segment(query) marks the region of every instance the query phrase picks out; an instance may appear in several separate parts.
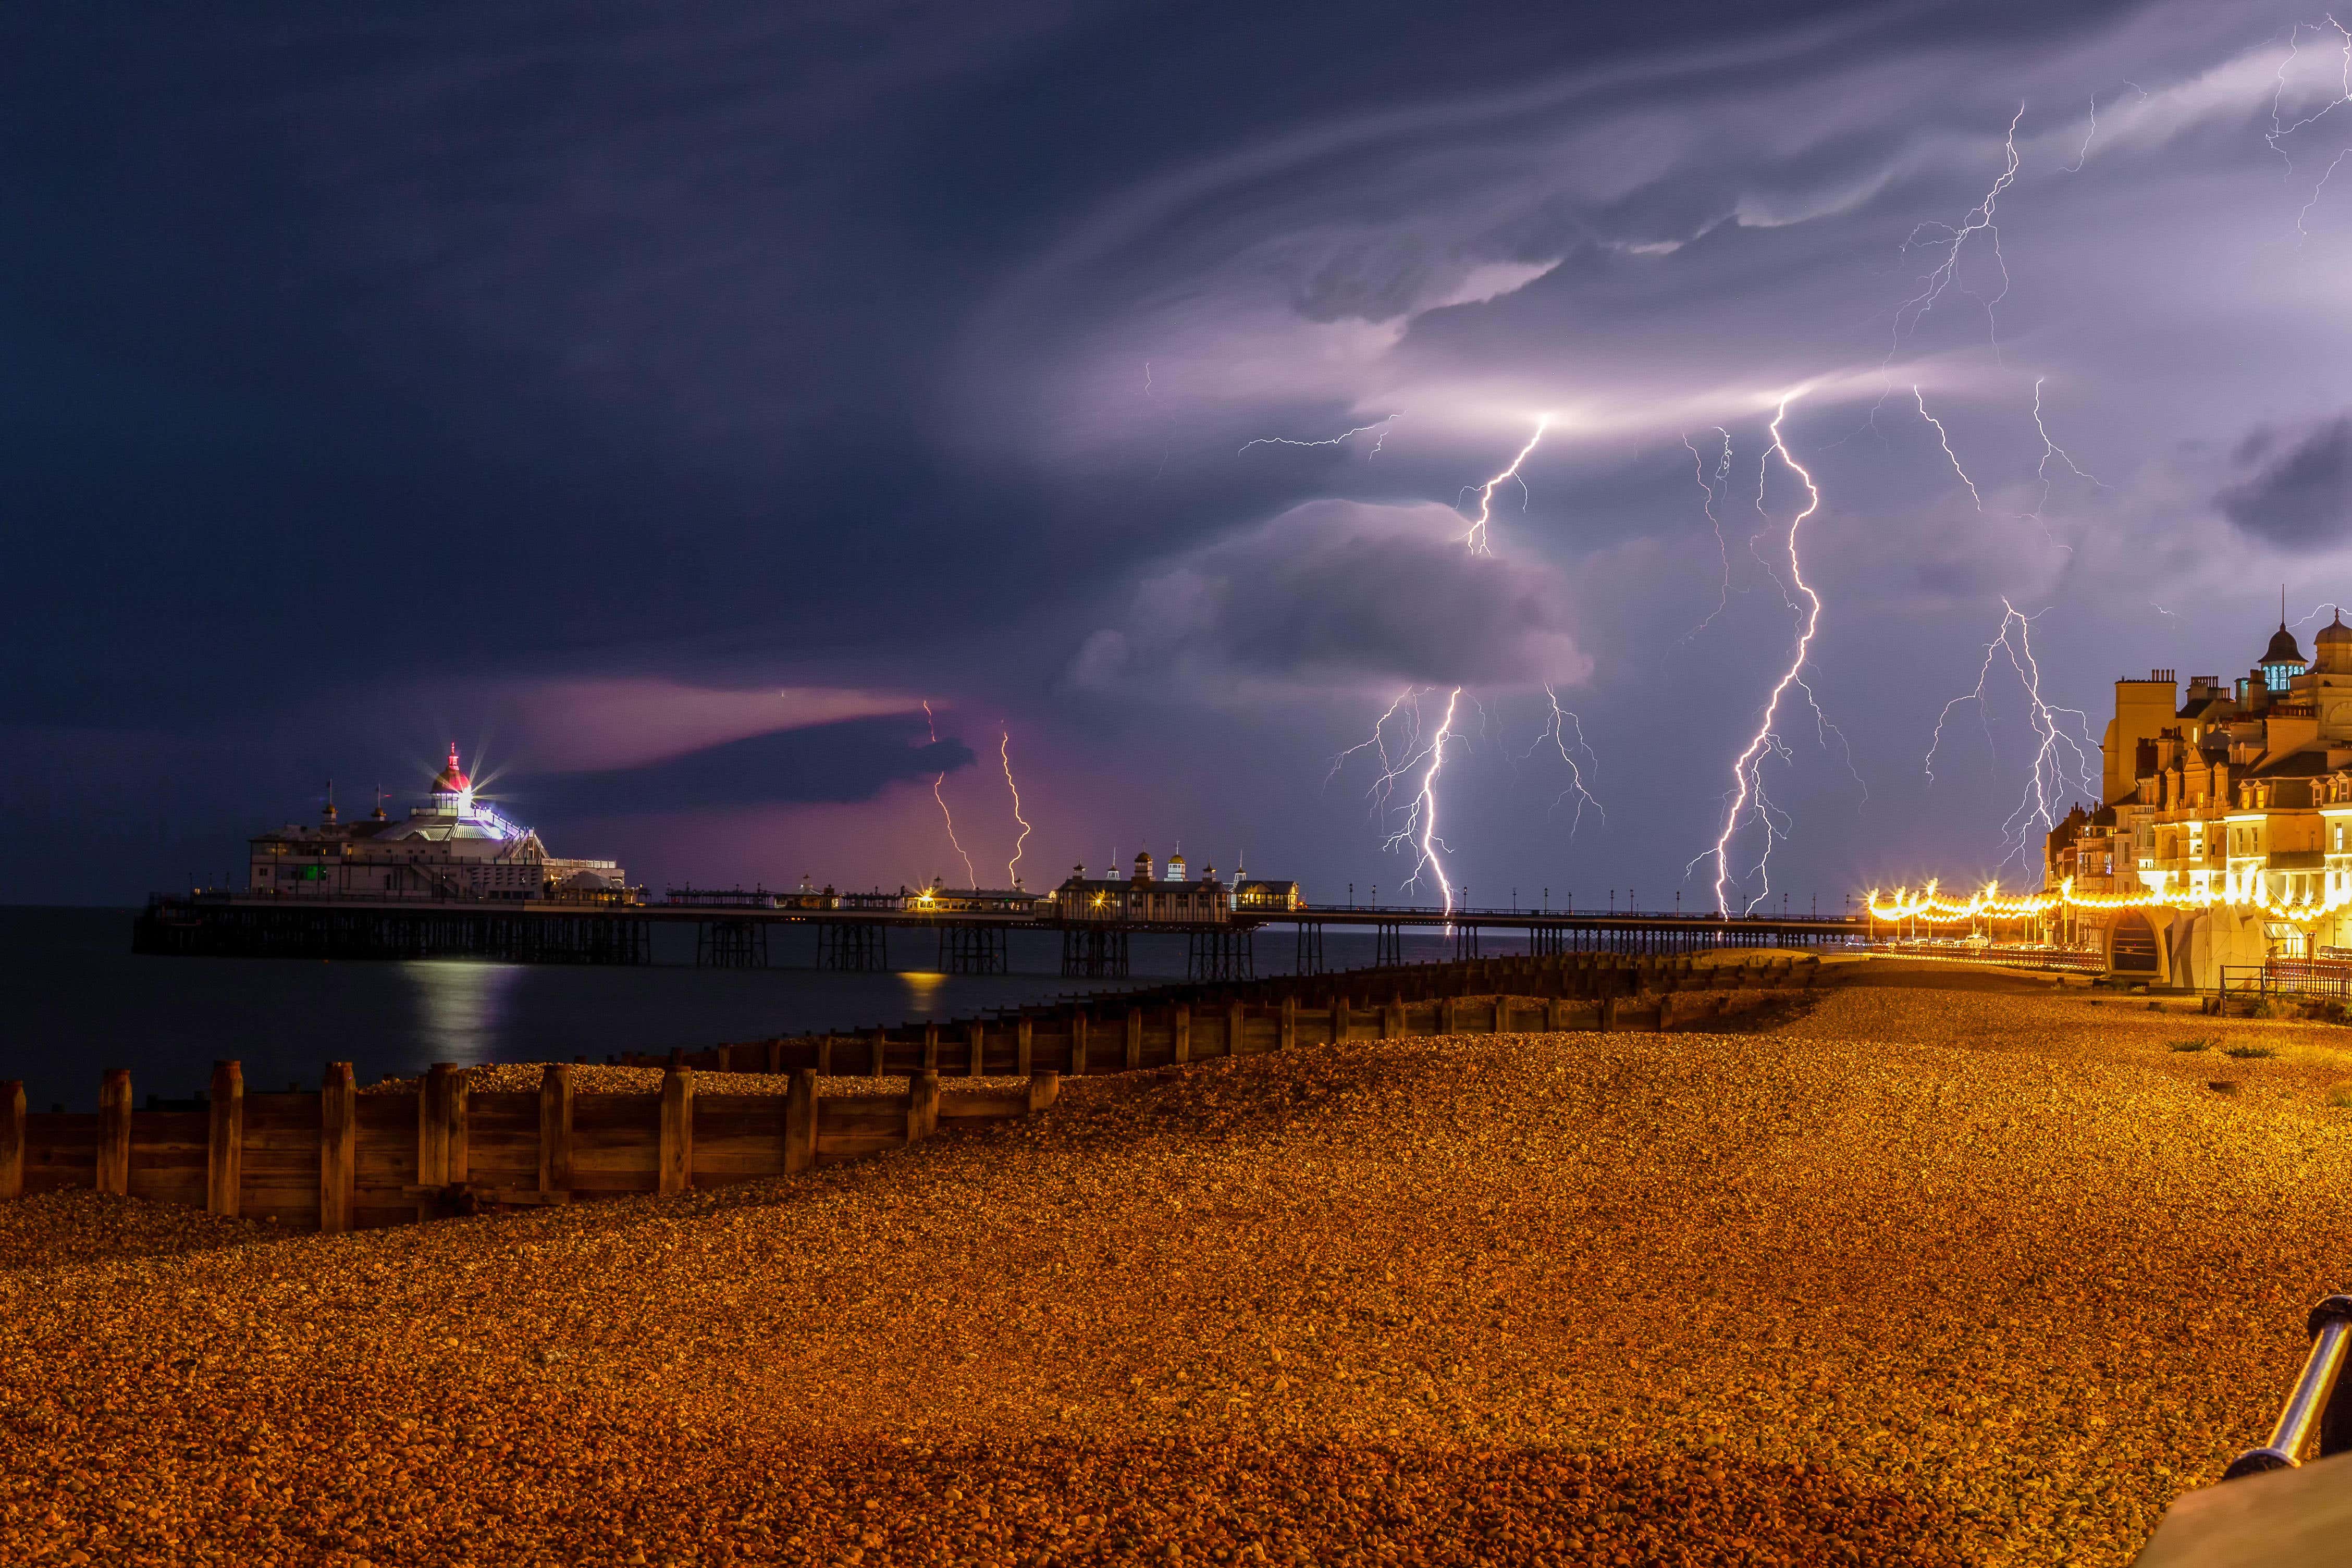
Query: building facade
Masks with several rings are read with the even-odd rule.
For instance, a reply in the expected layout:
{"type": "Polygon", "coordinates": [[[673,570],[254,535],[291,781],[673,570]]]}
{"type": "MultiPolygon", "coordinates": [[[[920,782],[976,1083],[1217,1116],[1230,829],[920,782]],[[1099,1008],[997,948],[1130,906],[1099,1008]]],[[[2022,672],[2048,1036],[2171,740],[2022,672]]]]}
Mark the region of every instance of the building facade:
{"type": "Polygon", "coordinates": [[[2226,685],[2213,676],[2192,676],[2183,693],[2171,670],[2116,682],[2116,715],[2103,738],[2105,800],[2072,811],[2047,837],[2045,888],[2068,892],[2048,913],[2058,932],[2098,945],[2113,970],[2159,984],[2213,988],[2224,968],[2335,956],[2352,936],[2352,630],[2338,618],[2318,632],[2308,662],[2284,622],[2246,676],[2226,685]]]}
{"type": "Polygon", "coordinates": [[[316,827],[291,825],[250,840],[249,895],[281,899],[359,898],[449,903],[637,902],[621,867],[612,861],[551,857],[533,830],[514,823],[477,797],[453,742],[445,768],[434,779],[427,800],[396,821],[379,804],[370,818],[344,823],[331,799],[316,827]]]}
{"type": "Polygon", "coordinates": [[[1218,879],[1214,866],[1204,867],[1199,881],[1181,880],[1181,857],[1171,858],[1171,881],[1154,878],[1152,857],[1147,850],[1137,853],[1130,875],[1123,880],[1088,878],[1082,864],[1053,893],[1054,913],[1061,920],[1077,922],[1158,922],[1189,924],[1225,924],[1229,919],[1234,903],[1231,891],[1218,879]]]}

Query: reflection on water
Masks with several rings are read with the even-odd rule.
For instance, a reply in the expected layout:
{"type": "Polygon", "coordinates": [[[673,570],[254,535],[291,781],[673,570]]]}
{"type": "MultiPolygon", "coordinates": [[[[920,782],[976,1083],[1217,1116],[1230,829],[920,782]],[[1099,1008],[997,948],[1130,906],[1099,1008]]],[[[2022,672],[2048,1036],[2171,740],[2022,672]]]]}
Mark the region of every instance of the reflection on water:
{"type": "Polygon", "coordinates": [[[524,973],[521,966],[458,959],[403,961],[397,967],[416,998],[420,1044],[426,1048],[428,1061],[467,1064],[492,1060],[498,1047],[514,988],[524,973]]]}
{"type": "Polygon", "coordinates": [[[945,973],[935,971],[901,971],[894,977],[905,986],[908,1005],[916,1009],[928,1011],[940,992],[949,977],[945,973]]]}

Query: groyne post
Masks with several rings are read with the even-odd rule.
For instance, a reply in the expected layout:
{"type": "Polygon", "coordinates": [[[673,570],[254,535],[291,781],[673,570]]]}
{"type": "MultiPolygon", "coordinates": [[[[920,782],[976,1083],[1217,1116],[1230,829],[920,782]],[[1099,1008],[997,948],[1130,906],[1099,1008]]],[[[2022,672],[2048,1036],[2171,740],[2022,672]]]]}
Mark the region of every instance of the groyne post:
{"type": "Polygon", "coordinates": [[[213,1215],[234,1218],[239,1215],[244,1113],[241,1064],[235,1061],[215,1061],[210,1086],[210,1111],[206,1173],[206,1210],[213,1215]]]}
{"type": "Polygon", "coordinates": [[[100,1090],[99,1139],[96,1166],[96,1184],[99,1193],[127,1196],[132,1104],[131,1076],[127,1069],[107,1069],[100,1090]]]}
{"type": "Polygon", "coordinates": [[[1027,1077],[1033,1071],[1034,1034],[1034,1020],[1024,1014],[1015,1022],[1015,1044],[1016,1073],[1027,1077]]]}
{"type": "Polygon", "coordinates": [[[0,1199],[13,1199],[23,1196],[26,1122],[26,1102],[22,1080],[0,1080],[0,1199]]]}
{"type": "Polygon", "coordinates": [[[910,1076],[906,1140],[911,1145],[935,1134],[938,1126],[940,1097],[940,1077],[936,1071],[924,1070],[910,1076]]]}
{"type": "Polygon", "coordinates": [[[352,1228],[356,1168],[355,1156],[356,1085],[351,1062],[328,1062],[325,1069],[320,1093],[320,1230],[326,1233],[342,1233],[352,1228]]]}
{"type": "Polygon", "coordinates": [[[657,1191],[664,1196],[683,1193],[691,1188],[693,1070],[679,1066],[666,1070],[660,1093],[657,1167],[657,1191]]]}
{"type": "Polygon", "coordinates": [[[974,1019],[968,1026],[969,1062],[966,1075],[977,1079],[984,1074],[984,1033],[982,1021],[974,1019]]]}
{"type": "Polygon", "coordinates": [[[1131,1071],[1140,1067],[1143,1032],[1143,1014],[1139,1008],[1129,1006],[1126,1014],[1124,1064],[1126,1069],[1131,1071]]]}
{"type": "Polygon", "coordinates": [[[818,1071],[811,1069],[798,1069],[793,1072],[787,1091],[784,1121],[784,1166],[787,1173],[803,1172],[814,1166],[818,1071]]]}
{"type": "Polygon", "coordinates": [[[542,1196],[568,1192],[572,1182],[573,1097],[574,1088],[571,1068],[564,1064],[549,1064],[543,1071],[539,1098],[540,1138],[538,1187],[542,1196]]]}
{"type": "Polygon", "coordinates": [[[1191,1010],[1188,1005],[1179,1004],[1174,1008],[1172,1028],[1173,1042],[1172,1046],[1173,1061],[1179,1064],[1188,1063],[1191,1056],[1191,1010]]]}

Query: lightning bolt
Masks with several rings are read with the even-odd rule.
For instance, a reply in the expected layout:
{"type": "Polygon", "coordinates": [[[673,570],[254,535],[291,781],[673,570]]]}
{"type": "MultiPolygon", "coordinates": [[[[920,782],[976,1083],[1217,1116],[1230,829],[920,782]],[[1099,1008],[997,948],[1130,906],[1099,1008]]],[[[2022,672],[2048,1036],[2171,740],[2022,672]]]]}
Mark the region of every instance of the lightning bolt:
{"type": "MultiPolygon", "coordinates": [[[[1391,766],[1385,737],[1385,727],[1414,696],[1414,688],[1409,685],[1402,691],[1376,722],[1371,737],[1343,750],[1333,758],[1323,787],[1327,790],[1332,779],[1339,774],[1347,759],[1358,752],[1370,748],[1376,749],[1382,768],[1381,780],[1393,779],[1395,771],[1391,766]]],[[[1375,789],[1379,788],[1380,780],[1376,780],[1375,789]]]]}
{"type": "MultiPolygon", "coordinates": [[[[2322,35],[2321,25],[2298,22],[2291,26],[2289,49],[2276,70],[2271,131],[2265,134],[2266,143],[2283,158],[2283,178],[2293,178],[2294,158],[2284,144],[2285,140],[2352,100],[2352,31],[2348,31],[2330,14],[2326,15],[2326,26],[2337,33],[2342,61],[2337,95],[2311,113],[2289,125],[2284,119],[2284,100],[2287,89],[2286,73],[2301,52],[2301,35],[2306,28],[2315,35],[2322,35]]],[[[2351,147],[2339,151],[2318,179],[2294,221],[2298,245],[2308,236],[2307,221],[2336,171],[2352,152],[2351,147]]]]}
{"type": "Polygon", "coordinates": [[[1704,496],[1703,509],[1717,540],[1722,570],[1718,605],[1683,639],[1686,642],[1724,612],[1727,603],[1730,577],[1727,542],[1715,507],[1718,486],[1727,489],[1734,447],[1727,431],[1719,426],[1714,428],[1722,440],[1722,450],[1711,483],[1703,455],[1685,434],[1681,438],[1694,458],[1696,480],[1704,496]]]}
{"type": "Polygon", "coordinates": [[[1377,422],[1350,429],[1335,437],[1320,440],[1303,440],[1277,437],[1259,437],[1245,443],[1237,450],[1237,456],[1258,445],[1281,445],[1297,447],[1338,446],[1360,434],[1374,431],[1382,432],[1371,449],[1376,454],[1384,439],[1387,426],[1402,415],[1393,413],[1377,422]]]}
{"type": "MultiPolygon", "coordinates": [[[[1770,439],[1767,456],[1777,456],[1801,481],[1809,498],[1790,522],[1787,538],[1790,579],[1807,601],[1803,623],[1789,665],[1770,691],[1757,731],[1735,759],[1732,798],[1723,828],[1711,853],[1716,864],[1714,885],[1717,912],[1727,915],[1731,877],[1728,856],[1734,836],[1751,811],[1766,831],[1766,844],[1757,867],[1765,885],[1747,906],[1749,910],[1769,894],[1769,862],[1771,847],[1786,832],[1774,822],[1774,810],[1764,793],[1760,769],[1765,757],[1790,755],[1773,730],[1779,706],[1790,685],[1802,685],[1801,676],[1820,620],[1822,601],[1802,577],[1798,544],[1801,525],[1820,508],[1822,494],[1810,472],[1795,460],[1786,444],[1781,429],[1789,408],[1801,391],[1784,394],[1768,428],[1770,439]]],[[[1709,858],[1704,852],[1690,863],[1709,858]]]]}
{"type": "Polygon", "coordinates": [[[2018,837],[2013,852],[2029,873],[2035,861],[2035,836],[2054,827],[2065,799],[2097,798],[2100,784],[2089,758],[2098,748],[2089,733],[2088,716],[2080,710],[2052,704],[2042,695],[2038,661],[2030,645],[2031,622],[2048,610],[2028,616],[2003,597],[2004,615],[1996,637],[1988,643],[1975,688],[1944,705],[1923,768],[1933,783],[1932,761],[1952,708],[1965,703],[1976,703],[1981,716],[1987,710],[1986,684],[1997,657],[2005,657],[2026,696],[2036,745],[2018,806],[2001,826],[2003,838],[2018,837]]]}
{"type": "Polygon", "coordinates": [[[1977,234],[1987,235],[2000,277],[2000,291],[1987,300],[1963,287],[1962,291],[1980,298],[1986,311],[1989,340],[1999,357],[1995,308],[2006,296],[2011,286],[1995,217],[1999,197],[2013,183],[2021,164],[2014,137],[2026,108],[2022,101],[2009,127],[2005,139],[2005,165],[1979,203],[1956,225],[1929,222],[1916,226],[1900,248],[1907,255],[1916,246],[1941,253],[1942,258],[1921,280],[1920,291],[1895,309],[1889,361],[1899,350],[1907,324],[1913,329],[1954,284],[1966,243],[1977,234]],[[1931,247],[1921,245],[1923,232],[1941,228],[1949,235],[1931,247]]]}
{"type": "MultiPolygon", "coordinates": [[[[977,888],[978,881],[972,863],[958,840],[950,810],[943,797],[942,789],[945,774],[943,770],[934,779],[934,797],[941,810],[951,845],[967,868],[967,886],[977,888]]],[[[922,702],[932,744],[938,744],[935,718],[928,700],[922,702]]]]}
{"type": "Polygon", "coordinates": [[[2089,151],[2096,131],[2096,97],[2094,93],[2089,99],[2089,122],[2074,164],[2065,166],[2065,172],[2079,172],[2086,162],[2089,151]]]}
{"type": "Polygon", "coordinates": [[[1493,555],[1489,541],[1489,528],[1492,497],[1496,489],[1504,482],[1517,480],[1526,494],[1525,480],[1519,476],[1521,466],[1541,440],[1551,415],[1545,414],[1538,417],[1533,434],[1505,469],[1476,487],[1478,497],[1478,512],[1464,541],[1472,553],[1483,556],[1493,555]]]}
{"type": "Polygon", "coordinates": [[[1982,512],[1982,498],[1972,480],[1965,470],[1951,445],[1945,426],[1928,410],[1919,387],[1915,384],[1912,389],[1922,418],[1935,429],[1945,455],[1955,471],[1968,489],[1978,510],[1982,512]]]}
{"type": "Polygon", "coordinates": [[[1578,715],[1560,706],[1552,685],[1546,683],[1544,689],[1550,709],[1549,721],[1527,756],[1532,757],[1547,739],[1552,741],[1570,773],[1570,786],[1555,799],[1551,810],[1572,794],[1578,800],[1570,833],[1571,840],[1580,825],[1581,812],[1588,804],[1601,813],[1605,823],[1605,809],[1586,787],[1583,771],[1565,737],[1570,727],[1576,732],[1575,748],[1584,754],[1585,764],[1597,769],[1597,760],[1584,737],[1578,715]]]}
{"type": "Polygon", "coordinates": [[[1020,884],[1017,867],[1025,841],[1033,829],[1023,815],[1020,796],[1009,762],[1009,727],[1001,730],[1000,754],[1004,775],[1012,798],[1012,812],[1020,830],[1014,851],[1007,865],[1008,876],[1011,885],[1017,888],[1020,884]]]}
{"type": "Polygon", "coordinates": [[[1434,877],[1440,891],[1444,913],[1450,915],[1454,907],[1454,891],[1434,852],[1444,841],[1437,837],[1437,800],[1434,787],[1443,765],[1445,743],[1449,741],[1461,688],[1456,687],[1450,693],[1445,713],[1426,751],[1427,764],[1404,826],[1390,837],[1386,847],[1392,850],[1410,842],[1417,852],[1414,869],[1402,885],[1415,887],[1424,868],[1434,877]]]}
{"type": "Polygon", "coordinates": [[[2048,501],[2051,484],[2049,466],[2053,457],[2063,462],[2069,471],[2101,489],[2110,488],[2103,481],[2079,467],[2069,453],[2052,440],[2043,419],[2042,392],[2046,377],[2037,377],[2034,382],[2032,411],[2034,423],[2043,445],[2043,453],[2036,469],[2041,486],[2040,496],[2035,510],[2029,516],[2038,521],[2048,501]]]}

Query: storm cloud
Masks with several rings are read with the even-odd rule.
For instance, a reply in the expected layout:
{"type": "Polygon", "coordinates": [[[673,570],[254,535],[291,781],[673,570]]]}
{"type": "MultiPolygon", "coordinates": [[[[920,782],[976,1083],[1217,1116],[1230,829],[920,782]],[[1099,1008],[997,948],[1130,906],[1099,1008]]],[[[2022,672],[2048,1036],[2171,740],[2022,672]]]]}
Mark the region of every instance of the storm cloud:
{"type": "Polygon", "coordinates": [[[1324,500],[1293,508],[1258,528],[1164,565],[1138,585],[1118,624],[1098,630],[1085,642],[1069,672],[1075,685],[1097,691],[1149,691],[1213,701],[1246,701],[1410,685],[1512,687],[1581,682],[1593,665],[1575,643],[1568,587],[1553,570],[1474,553],[1465,546],[1465,523],[1457,513],[1431,504],[1400,507],[1324,500]]]}
{"type": "Polygon", "coordinates": [[[2260,429],[2242,441],[2233,456],[2239,466],[2251,472],[2216,495],[2216,505],[2242,532],[2266,542],[2291,549],[2341,543],[2352,528],[2352,415],[2342,415],[2293,434],[2260,429]]]}

